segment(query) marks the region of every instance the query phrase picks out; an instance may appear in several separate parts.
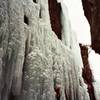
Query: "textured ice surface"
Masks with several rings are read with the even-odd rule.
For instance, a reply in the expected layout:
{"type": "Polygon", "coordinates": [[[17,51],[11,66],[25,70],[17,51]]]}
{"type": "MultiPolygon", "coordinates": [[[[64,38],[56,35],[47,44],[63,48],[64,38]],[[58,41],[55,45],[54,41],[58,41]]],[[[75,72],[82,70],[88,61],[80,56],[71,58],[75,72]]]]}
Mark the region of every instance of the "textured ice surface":
{"type": "MultiPolygon", "coordinates": [[[[79,47],[78,46],[74,34],[70,35],[72,43],[72,45],[70,42],[70,48],[60,41],[55,34],[51,29],[48,10],[48,4],[47,0],[35,0],[38,2],[36,3],[32,0],[0,0],[0,17],[0,23],[0,76],[0,99],[3,100],[8,100],[8,97],[10,93],[15,96],[15,100],[56,100],[55,94],[55,88],[61,87],[60,88],[59,90],[60,94],[60,100],[89,100],[89,98],[86,85],[84,84],[81,71],[79,66],[82,62],[79,58],[79,53],[77,57],[76,53],[76,49],[78,53],[79,51],[79,47]],[[78,56],[78,61],[80,62],[77,62],[77,58],[78,56]]],[[[71,31],[70,28],[69,31],[71,31]]]]}

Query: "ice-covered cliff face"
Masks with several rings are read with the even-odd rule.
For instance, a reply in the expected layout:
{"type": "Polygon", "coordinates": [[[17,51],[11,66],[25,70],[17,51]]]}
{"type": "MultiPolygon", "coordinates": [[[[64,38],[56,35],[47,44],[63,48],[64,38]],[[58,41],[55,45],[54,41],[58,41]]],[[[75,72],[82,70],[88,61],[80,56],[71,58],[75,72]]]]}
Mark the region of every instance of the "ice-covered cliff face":
{"type": "MultiPolygon", "coordinates": [[[[15,0],[0,0],[0,54],[0,100],[12,100],[10,99],[17,100],[89,100],[89,98],[86,85],[84,84],[80,67],[78,64],[83,62],[81,62],[80,58],[78,63],[77,61],[77,55],[75,55],[74,50],[80,49],[79,48],[77,44],[76,39],[74,33],[68,38],[71,38],[72,43],[69,47],[65,45],[60,41],[52,30],[50,24],[48,6],[48,1],[46,0],[19,0],[21,1],[15,0]]],[[[70,26],[67,30],[71,31],[70,26]]]]}

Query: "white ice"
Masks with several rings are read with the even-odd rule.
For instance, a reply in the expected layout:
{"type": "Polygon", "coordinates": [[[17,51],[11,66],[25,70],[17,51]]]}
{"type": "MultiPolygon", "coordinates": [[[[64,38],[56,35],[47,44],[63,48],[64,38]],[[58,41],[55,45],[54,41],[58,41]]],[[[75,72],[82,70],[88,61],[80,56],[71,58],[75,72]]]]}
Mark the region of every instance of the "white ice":
{"type": "Polygon", "coordinates": [[[68,11],[69,17],[71,23],[72,29],[76,32],[78,40],[78,42],[83,44],[86,45],[90,45],[91,43],[90,28],[89,24],[85,16],[84,17],[84,13],[81,0],[63,0],[64,4],[68,7],[68,11]]]}
{"type": "Polygon", "coordinates": [[[88,59],[91,67],[92,73],[93,71],[94,82],[93,83],[95,92],[96,100],[100,100],[100,55],[90,48],[89,51],[89,58],[88,59]],[[90,49],[91,49],[91,50],[90,51],[90,49]]]}
{"type": "Polygon", "coordinates": [[[93,72],[94,80],[99,82],[100,84],[100,56],[97,52],[96,54],[95,51],[91,49],[90,53],[89,54],[89,59],[88,57],[91,68],[92,72],[93,72]]]}

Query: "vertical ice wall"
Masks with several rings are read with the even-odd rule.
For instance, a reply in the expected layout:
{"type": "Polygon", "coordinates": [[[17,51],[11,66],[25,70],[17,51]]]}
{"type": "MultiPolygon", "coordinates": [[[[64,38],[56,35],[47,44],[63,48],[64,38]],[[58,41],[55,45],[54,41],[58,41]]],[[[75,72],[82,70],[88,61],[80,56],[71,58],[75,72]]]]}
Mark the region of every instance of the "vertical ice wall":
{"type": "Polygon", "coordinates": [[[82,72],[82,69],[83,65],[81,56],[80,49],[77,37],[76,33],[73,29],[70,21],[68,10],[68,6],[66,5],[64,0],[60,0],[62,1],[58,0],[58,3],[61,3],[62,13],[61,11],[61,16],[62,30],[62,41],[69,49],[73,51],[73,54],[76,58],[76,62],[78,63],[76,63],[78,67],[80,70],[79,72],[82,72]]]}
{"type": "MultiPolygon", "coordinates": [[[[60,41],[55,34],[51,29],[48,10],[48,1],[46,0],[0,0],[0,17],[1,15],[0,20],[1,24],[0,29],[0,70],[0,81],[1,79],[0,88],[0,100],[11,100],[12,98],[16,100],[57,100],[57,98],[60,100],[89,100],[89,98],[87,90],[82,78],[81,73],[80,67],[78,66],[79,62],[77,62],[75,54],[74,49],[78,50],[78,46],[75,38],[73,34],[71,35],[70,36],[72,44],[69,42],[71,44],[70,48],[60,41]]],[[[69,31],[71,31],[70,28],[69,31]]]]}

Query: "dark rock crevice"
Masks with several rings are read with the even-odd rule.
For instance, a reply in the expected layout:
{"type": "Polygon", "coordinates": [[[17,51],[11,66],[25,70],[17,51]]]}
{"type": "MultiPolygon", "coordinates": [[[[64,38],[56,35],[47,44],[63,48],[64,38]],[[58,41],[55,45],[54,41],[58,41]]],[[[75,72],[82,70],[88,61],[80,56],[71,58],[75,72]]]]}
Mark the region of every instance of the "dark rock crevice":
{"type": "Polygon", "coordinates": [[[61,6],[58,2],[57,4],[57,0],[48,0],[49,4],[49,10],[51,23],[52,30],[55,32],[59,39],[61,39],[61,26],[62,28],[61,23],[61,6]]]}
{"type": "Polygon", "coordinates": [[[91,32],[92,43],[92,47],[95,51],[96,52],[100,54],[100,42],[99,44],[100,40],[100,1],[98,0],[82,0],[83,4],[83,8],[85,13],[85,15],[87,18],[90,24],[91,32]]]}
{"type": "Polygon", "coordinates": [[[35,0],[32,1],[35,3],[37,3],[37,1],[35,0]]]}
{"type": "Polygon", "coordinates": [[[60,87],[59,86],[54,89],[56,93],[55,95],[57,100],[60,100],[60,95],[61,97],[60,91],[60,87]]]}
{"type": "Polygon", "coordinates": [[[87,46],[81,45],[80,43],[81,53],[84,67],[83,70],[83,74],[82,75],[84,79],[84,81],[87,85],[88,86],[88,90],[90,98],[90,100],[96,100],[94,92],[94,88],[92,83],[93,81],[92,71],[91,70],[88,59],[88,50],[87,46]]]}
{"type": "Polygon", "coordinates": [[[28,25],[29,25],[29,20],[27,16],[25,14],[24,17],[24,23],[28,25]]]}

